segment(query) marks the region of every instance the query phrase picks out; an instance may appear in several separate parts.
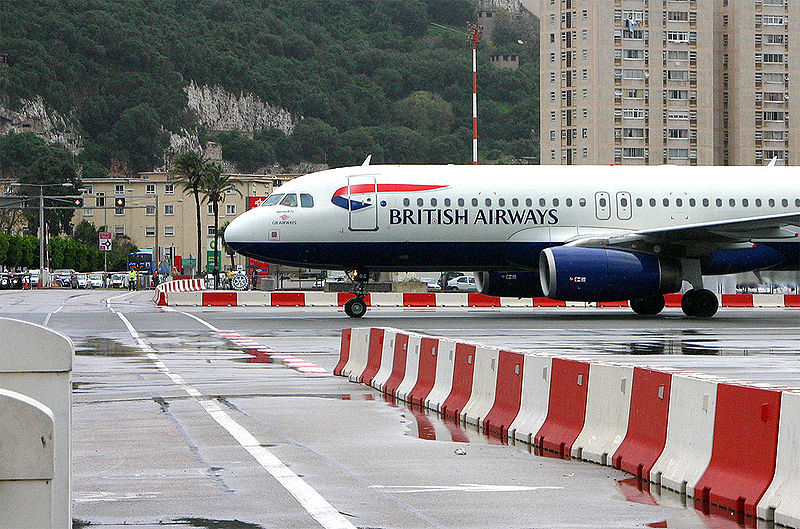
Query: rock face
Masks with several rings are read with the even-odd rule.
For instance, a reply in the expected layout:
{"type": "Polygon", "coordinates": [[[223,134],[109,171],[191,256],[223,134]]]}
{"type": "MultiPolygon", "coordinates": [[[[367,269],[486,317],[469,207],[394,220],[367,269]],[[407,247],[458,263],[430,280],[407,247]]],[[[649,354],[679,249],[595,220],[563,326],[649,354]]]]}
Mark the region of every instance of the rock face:
{"type": "Polygon", "coordinates": [[[0,135],[15,133],[32,132],[43,138],[49,144],[58,144],[64,147],[73,154],[78,154],[83,149],[84,141],[78,130],[78,125],[71,119],[62,115],[46,106],[41,96],[37,96],[34,100],[21,100],[19,110],[13,110],[0,104],[0,135]]]}
{"type": "Polygon", "coordinates": [[[299,117],[293,115],[287,111],[264,102],[254,95],[249,93],[232,94],[219,86],[199,86],[192,81],[185,89],[187,96],[189,108],[195,113],[199,125],[204,128],[217,131],[231,131],[254,132],[266,129],[277,128],[288,134],[292,132],[299,117]]]}

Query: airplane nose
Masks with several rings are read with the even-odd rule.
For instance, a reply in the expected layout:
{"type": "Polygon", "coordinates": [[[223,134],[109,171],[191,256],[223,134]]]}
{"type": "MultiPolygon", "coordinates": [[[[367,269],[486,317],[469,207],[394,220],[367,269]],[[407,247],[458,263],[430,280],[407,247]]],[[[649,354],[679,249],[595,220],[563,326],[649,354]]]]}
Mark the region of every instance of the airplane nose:
{"type": "Polygon", "coordinates": [[[235,248],[237,244],[252,242],[254,237],[253,221],[247,218],[248,214],[246,213],[232,220],[225,230],[224,237],[226,243],[233,248],[235,248]]]}

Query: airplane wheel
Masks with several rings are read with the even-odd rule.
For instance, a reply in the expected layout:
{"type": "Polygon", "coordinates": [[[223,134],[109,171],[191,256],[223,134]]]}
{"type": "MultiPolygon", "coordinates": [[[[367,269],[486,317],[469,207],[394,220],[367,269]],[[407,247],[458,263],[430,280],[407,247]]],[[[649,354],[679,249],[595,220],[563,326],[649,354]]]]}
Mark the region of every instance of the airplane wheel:
{"type": "Polygon", "coordinates": [[[344,307],[345,313],[349,316],[353,318],[359,318],[363,316],[366,312],[367,308],[366,303],[360,298],[352,298],[346,302],[344,307]]]}
{"type": "Polygon", "coordinates": [[[643,298],[635,299],[631,299],[629,303],[630,307],[636,314],[643,315],[657,315],[662,311],[665,305],[665,299],[664,295],[656,294],[657,295],[647,296],[643,298]]]}
{"type": "Polygon", "coordinates": [[[683,295],[681,303],[681,308],[686,315],[691,317],[710,318],[717,312],[719,304],[716,296],[712,291],[705,289],[693,289],[688,291],[683,295]]]}

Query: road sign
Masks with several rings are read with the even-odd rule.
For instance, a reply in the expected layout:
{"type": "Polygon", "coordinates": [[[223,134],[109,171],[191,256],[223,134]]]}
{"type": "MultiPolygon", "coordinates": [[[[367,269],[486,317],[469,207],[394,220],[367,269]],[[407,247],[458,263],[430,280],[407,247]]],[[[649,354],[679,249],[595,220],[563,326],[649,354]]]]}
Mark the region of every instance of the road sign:
{"type": "Polygon", "coordinates": [[[183,258],[181,263],[185,266],[190,267],[196,266],[197,262],[198,261],[194,258],[183,258]]]}
{"type": "Polygon", "coordinates": [[[100,250],[108,252],[112,250],[112,234],[109,232],[99,232],[99,246],[100,250]]]}

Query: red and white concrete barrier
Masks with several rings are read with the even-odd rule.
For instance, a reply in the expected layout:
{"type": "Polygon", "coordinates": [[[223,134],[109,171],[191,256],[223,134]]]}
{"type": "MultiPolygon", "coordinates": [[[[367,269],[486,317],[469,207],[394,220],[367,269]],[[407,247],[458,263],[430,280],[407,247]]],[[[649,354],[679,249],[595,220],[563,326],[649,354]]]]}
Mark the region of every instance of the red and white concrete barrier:
{"type": "Polygon", "coordinates": [[[673,372],[571,358],[516,352],[389,329],[366,328],[343,331],[340,361],[335,373],[369,384],[395,397],[474,425],[487,432],[532,444],[540,449],[623,469],[641,478],[691,496],[698,506],[712,505],[800,528],[800,392],[723,380],[714,376],[673,372]]]}
{"type": "MultiPolygon", "coordinates": [[[[342,307],[354,295],[349,293],[301,292],[277,291],[273,292],[253,291],[203,291],[202,280],[177,280],[159,285],[153,300],[159,305],[182,306],[258,306],[281,307],[342,307]]],[[[364,300],[369,307],[395,307],[418,308],[447,307],[492,308],[504,307],[511,308],[540,307],[547,308],[560,307],[597,308],[628,307],[628,301],[591,303],[581,302],[567,302],[538,297],[528,298],[491,297],[476,293],[370,293],[364,300]]],[[[800,295],[766,294],[723,294],[720,301],[722,307],[753,308],[781,308],[800,307],[800,295]]],[[[667,294],[666,307],[680,307],[681,294],[667,294]]]]}

